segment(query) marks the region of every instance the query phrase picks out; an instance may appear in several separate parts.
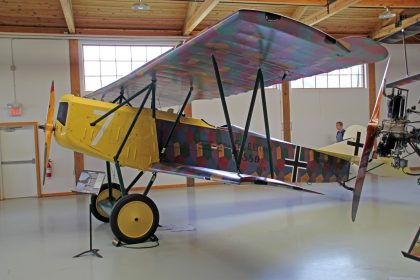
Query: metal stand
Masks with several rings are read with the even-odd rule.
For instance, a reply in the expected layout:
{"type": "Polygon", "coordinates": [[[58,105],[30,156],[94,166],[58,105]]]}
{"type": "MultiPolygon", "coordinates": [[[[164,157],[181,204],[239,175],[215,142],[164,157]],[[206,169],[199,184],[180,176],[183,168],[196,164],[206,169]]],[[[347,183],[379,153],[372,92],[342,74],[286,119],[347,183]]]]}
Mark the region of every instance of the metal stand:
{"type": "Polygon", "coordinates": [[[91,215],[92,204],[89,204],[89,242],[90,245],[89,250],[83,252],[74,256],[73,257],[73,258],[77,258],[87,254],[91,254],[96,256],[100,258],[104,258],[98,253],[99,249],[93,249],[92,240],[92,213],[91,215]]]}
{"type": "Polygon", "coordinates": [[[420,243],[420,226],[412,242],[408,251],[408,252],[401,251],[404,257],[412,259],[420,262],[420,256],[416,255],[412,252],[414,249],[417,243],[420,243]]]}

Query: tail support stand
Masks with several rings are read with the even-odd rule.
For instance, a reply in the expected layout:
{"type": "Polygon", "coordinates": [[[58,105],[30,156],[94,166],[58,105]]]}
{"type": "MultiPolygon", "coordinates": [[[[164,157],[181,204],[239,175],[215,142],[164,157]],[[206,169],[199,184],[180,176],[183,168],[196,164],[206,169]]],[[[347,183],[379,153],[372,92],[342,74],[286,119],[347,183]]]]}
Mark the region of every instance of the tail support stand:
{"type": "Polygon", "coordinates": [[[101,255],[98,253],[99,249],[93,249],[92,232],[92,213],[91,215],[92,204],[89,204],[89,241],[90,247],[89,245],[89,250],[83,252],[74,256],[73,257],[73,258],[77,258],[88,254],[91,254],[97,257],[102,258],[103,258],[102,255],[101,255]]]}

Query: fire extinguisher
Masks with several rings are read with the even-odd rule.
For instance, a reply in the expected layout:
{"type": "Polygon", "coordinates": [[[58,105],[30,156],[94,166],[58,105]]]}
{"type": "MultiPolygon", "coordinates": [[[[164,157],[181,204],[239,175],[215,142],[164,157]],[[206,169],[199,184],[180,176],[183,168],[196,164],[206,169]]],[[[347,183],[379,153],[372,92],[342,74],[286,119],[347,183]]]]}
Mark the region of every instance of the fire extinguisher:
{"type": "Polygon", "coordinates": [[[46,168],[46,177],[51,178],[52,176],[52,162],[49,158],[46,168]]]}

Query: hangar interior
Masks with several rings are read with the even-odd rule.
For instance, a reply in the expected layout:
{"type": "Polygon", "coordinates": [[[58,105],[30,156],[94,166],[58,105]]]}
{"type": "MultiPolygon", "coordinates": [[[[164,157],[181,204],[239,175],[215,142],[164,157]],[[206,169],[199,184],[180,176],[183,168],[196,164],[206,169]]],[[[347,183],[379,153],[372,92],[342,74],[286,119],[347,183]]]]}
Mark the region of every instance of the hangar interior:
{"type": "MultiPolygon", "coordinates": [[[[420,176],[382,176],[367,174],[356,222],[351,219],[352,192],[335,183],[297,183],[299,187],[315,190],[323,195],[258,185],[231,185],[218,182],[159,173],[149,195],[159,208],[158,247],[148,248],[153,241],[119,248],[112,243],[114,235],[107,223],[92,219],[93,245],[103,257],[87,256],[71,258],[89,247],[89,195],[72,192],[82,170],[107,172],[104,160],[63,148],[53,138],[47,175],[43,184],[45,135],[38,127],[45,123],[52,80],[55,88],[55,117],[61,97],[67,94],[83,97],[111,83],[209,30],[220,21],[241,9],[280,14],[327,33],[338,40],[351,36],[366,37],[378,42],[387,50],[390,59],[386,81],[391,82],[420,72],[420,3],[416,0],[327,0],[230,0],[139,0],[35,0],[31,1],[5,0],[0,2],[0,177],[0,279],[127,279],[135,277],[148,277],[158,279],[420,279],[420,263],[403,257],[400,251],[407,251],[420,225],[420,176]]],[[[336,121],[342,121],[345,129],[355,124],[367,127],[386,67],[387,58],[375,63],[364,64],[270,86],[265,88],[270,137],[315,149],[336,143],[336,121]]],[[[225,125],[226,120],[220,98],[191,101],[184,109],[185,116],[203,120],[217,127],[225,125]]],[[[252,91],[226,97],[231,124],[245,128],[252,91]]],[[[267,136],[261,95],[257,94],[249,130],[267,136]]],[[[402,86],[409,90],[406,108],[419,107],[420,81],[402,86]]],[[[142,193],[153,175],[148,171],[134,186],[133,191],[142,193]]],[[[420,173],[420,158],[414,153],[406,158],[413,173],[420,173]]],[[[137,176],[138,170],[122,167],[122,175],[128,182],[137,176]]],[[[388,98],[381,98],[380,120],[388,118],[388,98]]],[[[179,111],[183,100],[175,107],[160,106],[158,98],[156,106],[159,111],[179,111]]],[[[409,115],[414,127],[418,129],[419,113],[409,115]]],[[[110,173],[113,182],[118,182],[118,170],[112,166],[110,173]]],[[[350,175],[357,175],[357,165],[351,164],[350,175]]]]}

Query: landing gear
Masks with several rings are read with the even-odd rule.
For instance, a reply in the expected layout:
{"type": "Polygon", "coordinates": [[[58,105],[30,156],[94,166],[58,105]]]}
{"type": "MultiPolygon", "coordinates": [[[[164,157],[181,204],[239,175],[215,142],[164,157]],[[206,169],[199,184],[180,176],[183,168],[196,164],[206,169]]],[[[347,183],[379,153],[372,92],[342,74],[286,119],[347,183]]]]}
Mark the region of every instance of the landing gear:
{"type": "Polygon", "coordinates": [[[101,208],[99,204],[104,202],[105,201],[109,201],[110,203],[111,208],[112,206],[112,201],[116,201],[121,198],[121,193],[119,184],[113,183],[111,184],[112,192],[112,198],[110,201],[109,196],[108,184],[107,183],[102,185],[98,194],[98,195],[91,194],[91,202],[92,208],[91,210],[94,217],[100,221],[107,223],[109,222],[109,217],[108,213],[101,208]]]}
{"type": "MultiPolygon", "coordinates": [[[[102,195],[102,189],[96,198],[92,197],[95,201],[92,213],[97,212],[93,215],[102,221],[109,221],[113,233],[119,241],[128,244],[141,243],[153,238],[159,223],[159,213],[155,204],[147,195],[151,188],[156,178],[156,173],[154,172],[143,194],[129,194],[130,190],[140,178],[143,174],[142,170],[127,187],[125,187],[119,158],[142,111],[150,94],[152,94],[151,104],[153,116],[155,119],[155,100],[156,80],[153,79],[151,83],[147,86],[127,99],[123,98],[123,92],[120,93],[120,97],[113,101],[121,103],[94,121],[89,124],[95,126],[99,122],[106,118],[120,108],[128,104],[132,100],[144,92],[147,92],[119,146],[118,150],[113,158],[119,183],[118,190],[114,189],[114,185],[111,178],[110,161],[106,162],[108,182],[105,186],[112,185],[112,188],[105,187],[102,195]],[[114,191],[119,200],[108,199],[111,195],[114,196],[114,191]]],[[[191,95],[191,89],[188,97],[191,95]]],[[[183,107],[185,107],[186,101],[183,107]]]]}
{"type": "Polygon", "coordinates": [[[141,243],[146,241],[154,235],[159,223],[159,214],[158,209],[154,202],[149,197],[139,194],[128,194],[116,202],[110,216],[110,222],[111,230],[118,240],[124,243],[129,244],[141,243]]]}

